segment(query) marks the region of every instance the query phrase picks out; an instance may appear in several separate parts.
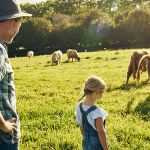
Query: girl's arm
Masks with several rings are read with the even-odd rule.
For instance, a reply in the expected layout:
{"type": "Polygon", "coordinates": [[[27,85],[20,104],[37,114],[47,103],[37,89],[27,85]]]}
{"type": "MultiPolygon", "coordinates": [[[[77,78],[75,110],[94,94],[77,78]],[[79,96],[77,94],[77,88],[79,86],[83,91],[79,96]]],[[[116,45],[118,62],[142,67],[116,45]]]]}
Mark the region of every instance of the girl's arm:
{"type": "Polygon", "coordinates": [[[107,140],[105,131],[103,123],[103,118],[100,118],[100,117],[96,119],[96,126],[99,138],[100,141],[102,145],[104,150],[108,150],[107,140]]]}
{"type": "Polygon", "coordinates": [[[83,137],[83,128],[81,126],[80,129],[82,135],[83,137]]]}

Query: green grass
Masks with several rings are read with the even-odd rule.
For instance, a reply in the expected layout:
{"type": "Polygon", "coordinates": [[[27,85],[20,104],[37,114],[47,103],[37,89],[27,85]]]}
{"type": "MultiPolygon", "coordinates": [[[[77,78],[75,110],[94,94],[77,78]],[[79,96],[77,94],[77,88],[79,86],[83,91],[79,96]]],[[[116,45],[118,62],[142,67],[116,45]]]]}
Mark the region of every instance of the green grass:
{"type": "Polygon", "coordinates": [[[78,127],[75,122],[74,111],[76,104],[82,93],[82,89],[84,82],[89,75],[93,74],[101,77],[107,82],[108,89],[103,98],[96,104],[109,112],[109,115],[106,126],[111,150],[150,150],[150,86],[146,84],[147,82],[147,73],[143,73],[141,79],[142,79],[141,84],[138,88],[131,77],[129,86],[125,86],[127,68],[130,60],[130,56],[133,52],[133,50],[119,50],[119,54],[117,51],[108,51],[85,53],[80,53],[81,58],[81,62],[68,63],[66,55],[64,55],[62,64],[58,66],[51,66],[50,60],[50,56],[37,56],[31,59],[25,58],[15,58],[11,59],[15,73],[15,82],[17,90],[17,104],[22,126],[21,150],[81,150],[81,135],[78,127]]]}

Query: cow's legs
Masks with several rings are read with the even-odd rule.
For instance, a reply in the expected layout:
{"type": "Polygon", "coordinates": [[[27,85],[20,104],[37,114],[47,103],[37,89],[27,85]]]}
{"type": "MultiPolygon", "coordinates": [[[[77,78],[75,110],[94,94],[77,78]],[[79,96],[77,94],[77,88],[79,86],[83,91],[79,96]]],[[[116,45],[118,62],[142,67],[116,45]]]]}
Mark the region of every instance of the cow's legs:
{"type": "Polygon", "coordinates": [[[136,79],[137,67],[135,65],[135,69],[133,73],[133,79],[135,80],[136,79]]]}
{"type": "Polygon", "coordinates": [[[127,79],[126,84],[128,84],[129,79],[133,73],[133,61],[132,56],[130,62],[128,69],[127,75],[127,79]]]}
{"type": "Polygon", "coordinates": [[[132,73],[133,73],[131,69],[129,69],[127,73],[127,79],[126,83],[127,85],[130,77],[131,77],[132,73]]]}

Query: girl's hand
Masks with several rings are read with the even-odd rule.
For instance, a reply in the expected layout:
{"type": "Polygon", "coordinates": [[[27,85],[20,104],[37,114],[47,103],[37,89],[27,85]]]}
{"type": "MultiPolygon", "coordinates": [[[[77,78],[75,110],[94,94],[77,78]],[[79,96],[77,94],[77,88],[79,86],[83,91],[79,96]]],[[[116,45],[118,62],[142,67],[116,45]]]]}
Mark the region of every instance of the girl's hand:
{"type": "Polygon", "coordinates": [[[12,133],[17,131],[17,125],[13,122],[17,119],[14,118],[12,118],[8,120],[4,122],[4,123],[1,129],[2,129],[3,132],[8,133],[12,133]]]}
{"type": "Polygon", "coordinates": [[[108,146],[107,141],[105,130],[103,123],[103,118],[97,118],[96,121],[96,126],[99,138],[100,141],[102,145],[104,150],[108,150],[108,146]]]}

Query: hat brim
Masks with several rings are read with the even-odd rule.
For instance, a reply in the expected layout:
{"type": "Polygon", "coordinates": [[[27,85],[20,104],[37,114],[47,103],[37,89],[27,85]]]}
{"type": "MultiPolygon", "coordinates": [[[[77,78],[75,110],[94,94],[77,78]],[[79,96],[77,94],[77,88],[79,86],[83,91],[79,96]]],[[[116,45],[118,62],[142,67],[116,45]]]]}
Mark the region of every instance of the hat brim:
{"type": "Polygon", "coordinates": [[[28,13],[23,12],[19,12],[21,13],[10,15],[2,16],[0,17],[0,21],[5,20],[13,19],[23,17],[31,17],[33,15],[28,13]]]}

